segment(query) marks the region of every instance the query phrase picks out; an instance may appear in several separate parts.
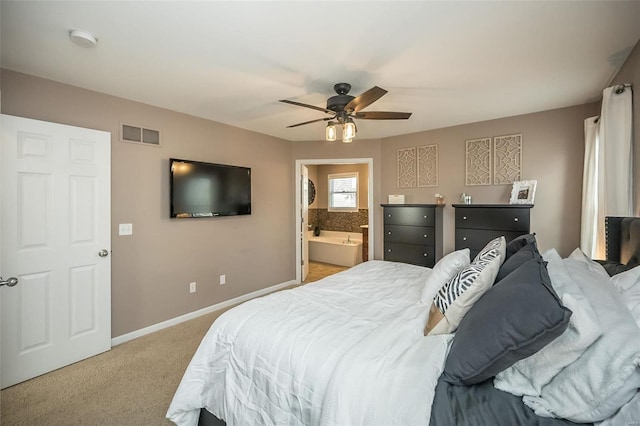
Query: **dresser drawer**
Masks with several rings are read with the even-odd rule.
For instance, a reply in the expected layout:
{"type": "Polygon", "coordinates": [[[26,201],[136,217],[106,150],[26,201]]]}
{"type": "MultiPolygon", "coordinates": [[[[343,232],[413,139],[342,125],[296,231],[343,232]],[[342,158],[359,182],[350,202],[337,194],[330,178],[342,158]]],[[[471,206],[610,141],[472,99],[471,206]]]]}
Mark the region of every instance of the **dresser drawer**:
{"type": "Polygon", "coordinates": [[[510,231],[492,230],[456,228],[455,235],[455,249],[458,250],[467,247],[473,250],[481,250],[491,240],[500,236],[504,236],[506,241],[508,242],[519,236],[528,233],[526,232],[510,231]]]}
{"type": "Polygon", "coordinates": [[[502,209],[488,208],[456,208],[455,213],[455,218],[456,228],[495,229],[524,233],[528,233],[530,228],[529,208],[506,208],[502,209]]]}
{"type": "Polygon", "coordinates": [[[435,263],[435,250],[433,246],[422,246],[413,244],[397,243],[389,243],[385,242],[384,247],[384,260],[408,263],[422,266],[433,267],[435,263]]]}
{"type": "Polygon", "coordinates": [[[433,246],[435,243],[435,231],[433,227],[419,226],[391,225],[384,225],[384,242],[400,242],[412,244],[427,245],[433,246]]]}
{"type": "Polygon", "coordinates": [[[384,224],[418,226],[434,226],[435,222],[435,209],[431,207],[384,207],[384,224]]]}

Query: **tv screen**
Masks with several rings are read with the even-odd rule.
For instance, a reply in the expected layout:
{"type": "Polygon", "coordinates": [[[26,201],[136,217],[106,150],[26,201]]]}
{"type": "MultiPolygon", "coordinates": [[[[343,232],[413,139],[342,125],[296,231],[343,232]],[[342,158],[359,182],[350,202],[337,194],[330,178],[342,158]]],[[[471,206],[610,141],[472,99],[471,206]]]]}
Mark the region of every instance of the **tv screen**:
{"type": "Polygon", "coordinates": [[[189,218],[223,216],[246,215],[251,214],[251,168],[177,159],[170,158],[170,213],[172,218],[189,218]]]}

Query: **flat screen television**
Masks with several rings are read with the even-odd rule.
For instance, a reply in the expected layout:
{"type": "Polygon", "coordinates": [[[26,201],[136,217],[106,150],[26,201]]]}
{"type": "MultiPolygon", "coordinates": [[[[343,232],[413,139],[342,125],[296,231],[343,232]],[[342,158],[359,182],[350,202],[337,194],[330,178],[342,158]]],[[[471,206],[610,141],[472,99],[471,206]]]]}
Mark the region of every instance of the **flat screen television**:
{"type": "Polygon", "coordinates": [[[172,218],[194,218],[224,216],[247,215],[251,214],[251,168],[170,158],[170,214],[172,218]]]}

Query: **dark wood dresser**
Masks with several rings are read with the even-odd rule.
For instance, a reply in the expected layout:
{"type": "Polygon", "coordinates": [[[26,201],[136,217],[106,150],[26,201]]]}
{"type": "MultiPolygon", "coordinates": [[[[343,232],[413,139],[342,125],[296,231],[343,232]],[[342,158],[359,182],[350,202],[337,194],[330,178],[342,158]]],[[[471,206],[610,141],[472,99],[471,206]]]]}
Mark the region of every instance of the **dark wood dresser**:
{"type": "Polygon", "coordinates": [[[433,267],[443,254],[443,209],[444,205],[436,204],[382,204],[384,212],[384,260],[402,262],[429,267],[433,267]]]}
{"type": "Polygon", "coordinates": [[[455,250],[469,247],[472,260],[482,248],[491,240],[499,236],[504,235],[507,242],[521,235],[530,233],[530,210],[534,205],[510,204],[453,204],[455,211],[455,250]]]}

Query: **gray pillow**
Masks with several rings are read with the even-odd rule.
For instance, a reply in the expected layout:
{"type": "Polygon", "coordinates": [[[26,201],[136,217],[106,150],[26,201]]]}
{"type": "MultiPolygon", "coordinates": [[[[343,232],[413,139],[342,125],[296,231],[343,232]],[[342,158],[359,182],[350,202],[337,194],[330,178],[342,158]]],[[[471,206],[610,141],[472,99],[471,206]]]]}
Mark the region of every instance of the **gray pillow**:
{"type": "Polygon", "coordinates": [[[631,269],[639,265],[637,263],[633,264],[622,264],[618,262],[610,261],[596,261],[601,264],[610,276],[613,276],[631,269]]]}
{"type": "Polygon", "coordinates": [[[567,327],[572,313],[568,308],[564,307],[553,289],[545,264],[541,259],[533,259],[523,264],[486,292],[473,306],[462,320],[456,333],[444,367],[443,378],[450,383],[460,385],[469,385],[479,383],[494,376],[516,362],[533,354],[562,334],[567,327]]]}
{"type": "Polygon", "coordinates": [[[527,245],[532,244],[537,247],[537,243],[536,239],[535,234],[525,234],[520,236],[519,236],[512,240],[507,243],[505,253],[505,261],[521,249],[527,245]]]}
{"type": "Polygon", "coordinates": [[[496,284],[510,273],[516,270],[520,266],[530,260],[539,259],[541,258],[541,256],[535,244],[536,243],[528,243],[507,259],[501,266],[496,277],[495,282],[496,284]]]}

